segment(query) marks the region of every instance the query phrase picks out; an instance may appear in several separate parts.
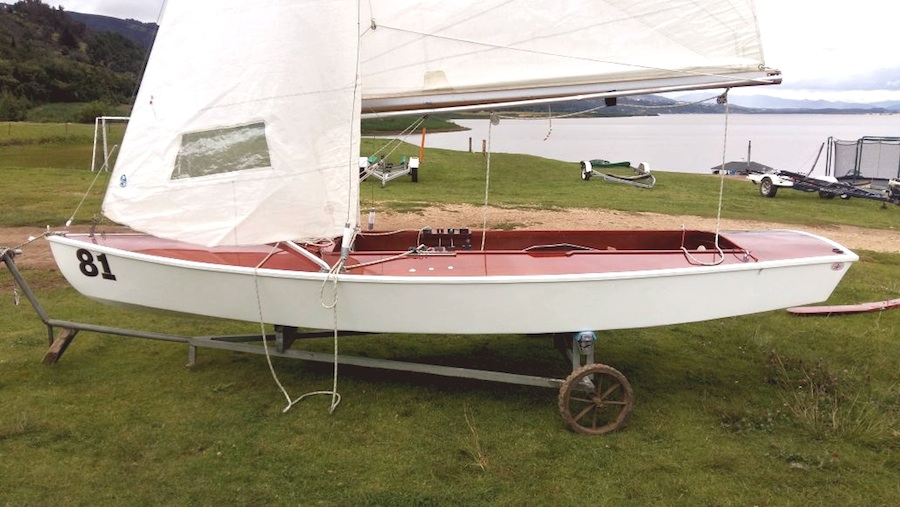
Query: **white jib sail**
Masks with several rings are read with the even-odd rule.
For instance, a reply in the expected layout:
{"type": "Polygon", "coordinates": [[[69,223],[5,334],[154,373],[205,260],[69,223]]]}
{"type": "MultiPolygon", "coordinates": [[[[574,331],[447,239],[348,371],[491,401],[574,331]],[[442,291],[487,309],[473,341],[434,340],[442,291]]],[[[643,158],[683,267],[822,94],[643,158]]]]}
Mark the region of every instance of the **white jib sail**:
{"type": "Polygon", "coordinates": [[[359,93],[357,89],[358,61],[357,2],[345,0],[298,1],[194,0],[169,2],[146,69],[103,206],[104,214],[115,221],[157,236],[210,246],[268,243],[280,240],[331,237],[340,234],[348,221],[354,227],[358,219],[359,93]]]}
{"type": "Polygon", "coordinates": [[[765,69],[753,0],[427,0],[420,1],[372,0],[363,3],[362,36],[363,114],[472,105],[579,97],[630,95],[692,89],[717,88],[781,82],[779,73],[765,69]]]}

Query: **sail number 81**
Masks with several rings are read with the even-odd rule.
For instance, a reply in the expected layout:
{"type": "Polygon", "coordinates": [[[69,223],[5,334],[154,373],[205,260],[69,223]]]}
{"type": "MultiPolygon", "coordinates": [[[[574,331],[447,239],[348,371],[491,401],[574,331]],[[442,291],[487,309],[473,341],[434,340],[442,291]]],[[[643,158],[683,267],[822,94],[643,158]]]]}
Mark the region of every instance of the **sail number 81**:
{"type": "Polygon", "coordinates": [[[95,257],[91,252],[85,249],[77,249],[76,256],[79,261],[79,269],[85,276],[94,277],[101,275],[103,279],[112,280],[116,280],[116,276],[111,271],[107,258],[105,254],[100,254],[95,257]],[[95,263],[95,259],[100,266],[95,263]]]}

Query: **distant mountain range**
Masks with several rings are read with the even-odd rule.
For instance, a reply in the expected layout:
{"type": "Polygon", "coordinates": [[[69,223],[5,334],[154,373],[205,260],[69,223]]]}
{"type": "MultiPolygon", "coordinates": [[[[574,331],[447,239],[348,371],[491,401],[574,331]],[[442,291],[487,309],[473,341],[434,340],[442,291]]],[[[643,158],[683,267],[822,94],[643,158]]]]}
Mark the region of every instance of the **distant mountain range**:
{"type": "MultiPolygon", "coordinates": [[[[900,101],[865,103],[834,102],[819,100],[794,100],[762,95],[730,95],[729,99],[732,112],[761,114],[772,113],[820,113],[843,114],[866,113],[900,113],[900,101]]],[[[711,102],[687,105],[682,104],[710,98],[710,92],[700,92],[686,93],[674,99],[653,95],[618,98],[618,107],[603,108],[594,113],[598,115],[638,115],[681,113],[717,113],[722,111],[723,107],[711,102]]],[[[148,49],[152,46],[158,26],[152,23],[145,23],[131,19],[124,20],[105,16],[66,11],[71,18],[82,23],[95,32],[113,32],[121,35],[148,49]]],[[[603,100],[598,101],[585,101],[554,107],[554,109],[575,111],[587,109],[603,104],[603,100]]]]}
{"type": "MultiPolygon", "coordinates": [[[[669,114],[722,114],[726,106],[717,104],[715,98],[716,90],[692,93],[673,98],[656,95],[647,95],[619,97],[613,105],[607,105],[605,99],[591,99],[524,108],[518,110],[536,114],[546,114],[548,107],[556,114],[582,114],[586,116],[606,117],[611,116],[651,116],[669,114]]],[[[763,96],[746,96],[730,95],[728,108],[730,113],[739,114],[893,114],[900,113],[900,103],[864,104],[848,104],[819,101],[788,100],[763,96]]]]}
{"type": "MultiPolygon", "coordinates": [[[[890,101],[871,103],[860,103],[838,102],[819,100],[800,100],[788,99],[763,95],[738,95],[734,94],[729,96],[731,105],[756,110],[776,110],[780,113],[786,110],[805,112],[809,111],[820,112],[841,112],[846,111],[887,112],[896,113],[900,112],[900,101],[890,101]]],[[[679,96],[677,100],[689,102],[696,100],[701,100],[708,97],[709,93],[699,92],[694,92],[679,96]]],[[[765,112],[776,112],[774,111],[761,111],[765,112]]]]}
{"type": "Polygon", "coordinates": [[[98,33],[107,32],[112,32],[123,36],[138,44],[148,50],[154,41],[158,25],[151,23],[146,23],[132,19],[128,19],[124,20],[117,18],[99,15],[65,11],[70,18],[76,21],[84,24],[91,30],[98,33]]]}

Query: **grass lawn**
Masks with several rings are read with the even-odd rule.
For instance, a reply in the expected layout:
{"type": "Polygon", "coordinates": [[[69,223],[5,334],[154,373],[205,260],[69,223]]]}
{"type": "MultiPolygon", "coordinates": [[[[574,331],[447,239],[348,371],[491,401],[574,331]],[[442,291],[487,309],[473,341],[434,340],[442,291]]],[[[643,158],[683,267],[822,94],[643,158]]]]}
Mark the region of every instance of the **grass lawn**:
{"type": "MultiPolygon", "coordinates": [[[[342,403],[329,415],[329,396],[313,396],[283,413],[285,404],[263,356],[202,348],[196,365],[188,369],[185,345],[81,332],[56,366],[41,365],[49,336],[27,301],[15,306],[14,283],[4,266],[0,276],[0,505],[151,505],[182,504],[407,505],[894,505],[900,494],[900,310],[827,318],[797,317],[778,312],[683,325],[602,333],[597,358],[625,373],[635,390],[636,405],[627,429],[598,438],[574,434],[563,428],[554,390],[341,366],[337,374],[342,403]]],[[[714,216],[719,179],[705,175],[659,173],[657,187],[648,191],[580,181],[576,165],[518,155],[492,155],[490,201],[499,206],[547,209],[574,207],[714,216]]],[[[97,213],[107,174],[89,172],[91,133],[59,140],[57,131],[4,138],[0,129],[0,175],[2,179],[0,227],[61,225],[78,209],[75,222],[86,223],[97,213]]],[[[565,377],[570,369],[545,337],[380,335],[341,338],[340,353],[556,377],[565,377]]],[[[481,204],[485,195],[483,155],[428,149],[417,185],[401,178],[386,185],[364,182],[361,206],[413,210],[444,202],[481,204]]],[[[761,199],[750,183],[727,179],[724,216],[779,221],[796,225],[844,224],[883,229],[897,228],[899,210],[868,201],[821,200],[813,194],[782,192],[774,199],[761,199]]],[[[53,318],[192,336],[258,332],[255,324],[129,312],[96,304],[75,293],[54,269],[27,268],[23,274],[53,318]]],[[[829,301],[847,303],[897,298],[900,293],[900,255],[864,251],[829,301]]],[[[274,358],[273,368],[292,397],[332,387],[332,365],[274,358]]],[[[312,350],[331,352],[330,338],[303,343],[312,350]]],[[[391,157],[418,154],[418,147],[403,144],[391,157]]],[[[375,152],[378,141],[365,140],[362,154],[375,152]]],[[[400,301],[385,311],[404,311],[400,301]]]]}

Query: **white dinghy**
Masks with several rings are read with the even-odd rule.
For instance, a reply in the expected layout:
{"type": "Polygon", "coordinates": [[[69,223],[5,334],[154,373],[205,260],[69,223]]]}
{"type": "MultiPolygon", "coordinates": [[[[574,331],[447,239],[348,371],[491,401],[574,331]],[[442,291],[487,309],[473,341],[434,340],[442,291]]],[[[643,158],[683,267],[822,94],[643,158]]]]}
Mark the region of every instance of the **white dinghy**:
{"type": "MultiPolygon", "coordinates": [[[[105,217],[134,229],[135,234],[56,234],[48,237],[55,258],[66,279],[83,295],[109,304],[269,323],[280,326],[348,331],[463,334],[556,332],[646,327],[735,316],[825,301],[857,256],[837,243],[802,232],[606,231],[484,231],[459,229],[364,233],[359,228],[360,115],[407,114],[470,108],[485,109],[568,100],[780,83],[780,72],[766,68],[751,0],[620,0],[597,2],[500,1],[496,0],[425,1],[169,0],[103,204],[105,217]],[[404,301],[403,313],[384,313],[377,303],[388,300],[404,301]]],[[[569,383],[569,388],[590,385],[591,378],[608,370],[590,370],[569,383]]],[[[595,423],[585,425],[586,432],[608,431],[595,423]]]]}

